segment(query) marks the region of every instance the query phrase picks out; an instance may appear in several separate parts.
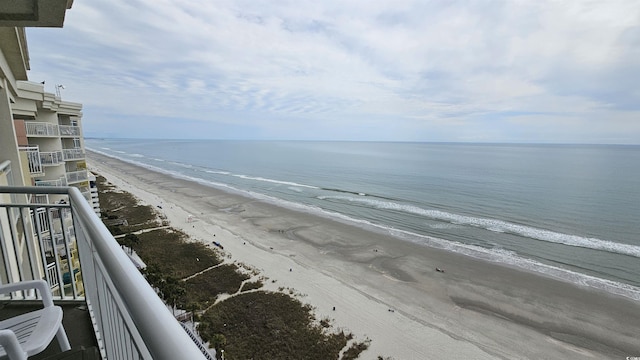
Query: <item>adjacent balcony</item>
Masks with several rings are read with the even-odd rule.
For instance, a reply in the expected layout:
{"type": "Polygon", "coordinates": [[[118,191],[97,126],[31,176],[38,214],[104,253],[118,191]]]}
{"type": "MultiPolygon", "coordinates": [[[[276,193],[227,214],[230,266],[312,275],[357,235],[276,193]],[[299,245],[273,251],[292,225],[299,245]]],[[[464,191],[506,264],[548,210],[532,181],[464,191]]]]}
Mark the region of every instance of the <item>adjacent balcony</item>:
{"type": "Polygon", "coordinates": [[[85,152],[81,149],[63,149],[63,157],[65,161],[79,160],[83,160],[85,157],[85,152]]]}
{"type": "Polygon", "coordinates": [[[70,184],[84,181],[88,181],[88,171],[86,170],[82,170],[78,171],[66,172],[66,178],[67,184],[70,184]]]}
{"type": "MultiPolygon", "coordinates": [[[[0,248],[1,252],[0,277],[4,284],[34,279],[44,279],[49,283],[55,301],[64,308],[64,322],[72,347],[70,351],[59,355],[48,353],[58,359],[76,359],[81,348],[97,349],[93,355],[103,359],[195,359],[212,359],[205,349],[188,335],[127,256],[88,204],[77,188],[35,187],[4,187],[0,188],[0,197],[5,203],[0,202],[0,248]],[[60,203],[42,205],[15,202],[25,198],[19,194],[30,196],[45,195],[64,198],[60,203]]],[[[28,296],[34,295],[17,293],[11,297],[2,299],[4,306],[2,316],[29,306],[28,296]]],[[[58,351],[56,343],[45,351],[58,351]]]]}
{"type": "Polygon", "coordinates": [[[48,195],[44,194],[39,194],[37,195],[33,195],[30,200],[31,203],[36,204],[46,204],[50,203],[48,195]]]}
{"type": "Polygon", "coordinates": [[[80,192],[83,197],[87,200],[89,204],[92,204],[92,195],[89,187],[87,186],[76,186],[80,192]]]}
{"type": "Polygon", "coordinates": [[[57,137],[60,135],[59,128],[58,124],[53,124],[41,122],[28,121],[25,122],[26,128],[26,132],[27,136],[40,137],[57,137]]]}
{"type": "Polygon", "coordinates": [[[44,175],[44,170],[42,165],[40,153],[39,146],[35,145],[36,146],[23,146],[19,147],[19,151],[26,153],[28,160],[28,165],[31,176],[40,176],[44,175]]]}
{"type": "Polygon", "coordinates": [[[63,186],[67,186],[67,184],[66,177],[62,177],[56,180],[36,180],[35,183],[36,186],[55,186],[59,187],[63,186]]]}
{"type": "Polygon", "coordinates": [[[62,151],[54,151],[52,152],[40,152],[40,159],[42,166],[56,166],[62,164],[64,164],[64,160],[62,151]]]}
{"type": "Polygon", "coordinates": [[[84,198],[85,198],[90,205],[91,203],[92,205],[93,201],[92,195],[90,191],[82,191],[81,193],[84,198]]]}
{"type": "Polygon", "coordinates": [[[59,125],[59,132],[61,137],[80,137],[81,135],[80,127],[76,126],[66,125],[59,125]]]}

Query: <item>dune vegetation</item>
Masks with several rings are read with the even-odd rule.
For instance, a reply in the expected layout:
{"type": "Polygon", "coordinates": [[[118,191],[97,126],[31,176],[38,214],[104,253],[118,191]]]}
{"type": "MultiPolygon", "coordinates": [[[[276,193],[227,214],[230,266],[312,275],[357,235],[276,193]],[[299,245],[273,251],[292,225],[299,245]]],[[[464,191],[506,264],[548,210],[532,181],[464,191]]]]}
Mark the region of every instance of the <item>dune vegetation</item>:
{"type": "Polygon", "coordinates": [[[327,319],[316,319],[312,307],[305,303],[290,289],[281,288],[277,291],[267,291],[263,289],[265,276],[243,264],[237,264],[222,250],[191,239],[184,233],[170,226],[152,206],[140,204],[132,194],[120,190],[108,183],[104,177],[98,176],[97,180],[103,219],[108,228],[122,246],[132,250],[143,260],[147,267],[141,270],[150,284],[154,287],[161,298],[180,313],[190,312],[196,322],[199,335],[215,349],[219,360],[223,349],[225,359],[355,359],[368,347],[369,341],[355,342],[352,334],[334,329],[327,319]]]}

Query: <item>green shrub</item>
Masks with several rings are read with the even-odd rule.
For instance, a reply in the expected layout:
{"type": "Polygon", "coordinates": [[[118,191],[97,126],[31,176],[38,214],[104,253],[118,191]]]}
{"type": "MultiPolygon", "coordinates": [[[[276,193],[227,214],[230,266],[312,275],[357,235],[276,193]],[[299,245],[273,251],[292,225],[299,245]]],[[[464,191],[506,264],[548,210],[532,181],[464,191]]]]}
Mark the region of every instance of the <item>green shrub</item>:
{"type": "Polygon", "coordinates": [[[248,282],[244,283],[244,284],[241,291],[247,291],[261,288],[263,285],[262,281],[258,281],[260,280],[253,282],[248,282]]]}
{"type": "Polygon", "coordinates": [[[217,333],[223,335],[226,340],[225,351],[225,359],[316,359],[320,360],[337,359],[339,352],[346,344],[348,336],[343,333],[326,333],[324,329],[315,323],[312,308],[291,297],[281,293],[259,291],[250,293],[241,293],[214,306],[203,315],[198,330],[205,341],[211,341],[217,333]]]}

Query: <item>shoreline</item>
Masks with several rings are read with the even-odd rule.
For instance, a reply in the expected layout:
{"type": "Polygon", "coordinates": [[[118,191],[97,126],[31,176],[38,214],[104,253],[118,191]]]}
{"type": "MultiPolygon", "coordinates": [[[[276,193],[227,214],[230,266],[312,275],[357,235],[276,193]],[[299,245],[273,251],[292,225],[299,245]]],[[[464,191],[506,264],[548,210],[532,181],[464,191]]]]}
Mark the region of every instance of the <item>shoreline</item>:
{"type": "Polygon", "coordinates": [[[360,356],[365,359],[390,356],[396,359],[495,358],[617,358],[640,355],[640,348],[635,338],[640,326],[640,303],[592,289],[586,289],[553,279],[446,251],[395,239],[388,235],[308,213],[296,211],[153,171],[87,150],[89,167],[123,190],[130,192],[150,205],[160,205],[173,226],[202,241],[219,240],[233,259],[253,266],[275,282],[267,281],[275,287],[286,286],[306,295],[301,300],[314,306],[318,318],[330,317],[337,328],[346,328],[362,341],[366,336],[372,340],[370,348],[360,356]],[[191,224],[185,221],[189,213],[197,220],[191,224]],[[445,273],[435,272],[436,267],[445,268],[445,273]]]}

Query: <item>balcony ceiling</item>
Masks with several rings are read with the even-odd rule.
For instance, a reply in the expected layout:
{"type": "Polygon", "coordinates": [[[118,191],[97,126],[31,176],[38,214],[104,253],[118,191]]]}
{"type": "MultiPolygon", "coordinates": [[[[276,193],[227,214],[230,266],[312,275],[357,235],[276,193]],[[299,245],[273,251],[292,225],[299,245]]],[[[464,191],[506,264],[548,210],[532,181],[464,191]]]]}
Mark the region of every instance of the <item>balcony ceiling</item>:
{"type": "Polygon", "coordinates": [[[0,0],[0,26],[5,27],[62,27],[64,20],[66,10],[71,8],[74,0],[0,0]]]}

